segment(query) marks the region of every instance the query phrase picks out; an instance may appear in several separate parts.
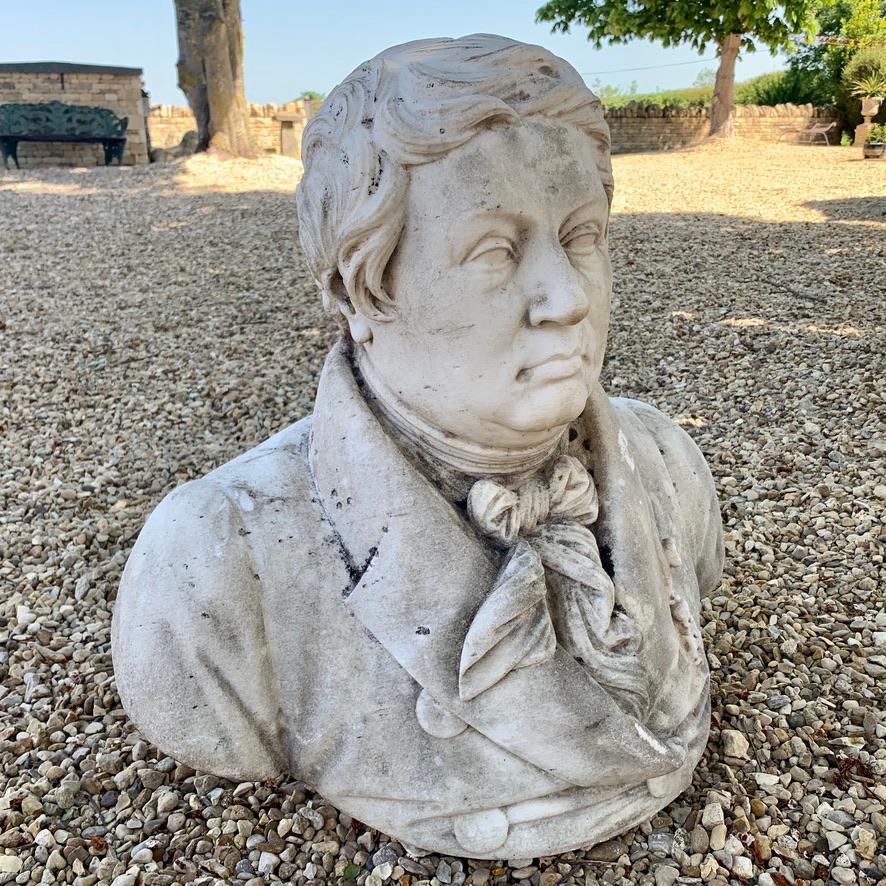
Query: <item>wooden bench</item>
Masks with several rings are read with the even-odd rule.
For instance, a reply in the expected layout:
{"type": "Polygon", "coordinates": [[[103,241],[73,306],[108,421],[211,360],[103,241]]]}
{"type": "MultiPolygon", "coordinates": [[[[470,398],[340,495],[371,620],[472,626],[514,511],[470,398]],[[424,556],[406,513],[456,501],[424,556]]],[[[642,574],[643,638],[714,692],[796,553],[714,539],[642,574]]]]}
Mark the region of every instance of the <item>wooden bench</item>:
{"type": "Polygon", "coordinates": [[[122,161],[128,118],[118,118],[110,109],[95,107],[70,105],[56,101],[45,103],[23,104],[8,103],[0,105],[0,152],[7,169],[9,156],[20,169],[17,152],[19,142],[62,142],[99,143],[103,145],[105,165],[109,165],[116,156],[119,165],[122,161]]]}

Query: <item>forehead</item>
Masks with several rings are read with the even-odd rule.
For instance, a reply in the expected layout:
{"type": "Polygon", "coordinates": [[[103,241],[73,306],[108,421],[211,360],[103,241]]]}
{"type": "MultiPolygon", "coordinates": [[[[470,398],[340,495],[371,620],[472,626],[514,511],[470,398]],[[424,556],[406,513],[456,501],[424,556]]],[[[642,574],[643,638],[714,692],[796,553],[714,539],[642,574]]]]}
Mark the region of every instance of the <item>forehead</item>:
{"type": "Polygon", "coordinates": [[[500,126],[482,131],[464,145],[433,162],[411,168],[408,200],[411,210],[421,212],[429,200],[435,206],[434,217],[481,210],[510,212],[530,217],[551,216],[553,221],[588,203],[598,204],[601,211],[608,212],[608,201],[595,163],[596,146],[589,136],[574,126],[540,118],[530,118],[517,125],[500,126]]]}

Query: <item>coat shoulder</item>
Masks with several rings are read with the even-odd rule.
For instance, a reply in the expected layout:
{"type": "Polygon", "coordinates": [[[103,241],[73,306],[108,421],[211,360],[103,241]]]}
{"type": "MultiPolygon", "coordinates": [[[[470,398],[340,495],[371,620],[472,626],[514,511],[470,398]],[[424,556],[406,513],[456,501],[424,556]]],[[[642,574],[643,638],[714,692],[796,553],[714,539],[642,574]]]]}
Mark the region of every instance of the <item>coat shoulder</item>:
{"type": "Polygon", "coordinates": [[[118,688],[128,713],[145,736],[174,757],[197,768],[241,779],[274,778],[286,769],[277,687],[265,625],[261,571],[250,537],[255,524],[277,500],[290,502],[290,521],[298,526],[300,510],[311,506],[304,498],[310,479],[304,453],[311,422],[306,420],[290,427],[223,466],[170,492],[150,515],[129,557],[118,591],[112,627],[112,653],[118,688]]]}
{"type": "Polygon", "coordinates": [[[724,559],[722,523],[715,485],[710,469],[699,447],[685,430],[669,417],[650,404],[629,398],[613,398],[612,403],[622,428],[627,430],[629,435],[640,435],[657,448],[671,484],[684,534],[695,554],[695,565],[700,591],[703,595],[709,593],[718,585],[722,572],[724,559]]]}

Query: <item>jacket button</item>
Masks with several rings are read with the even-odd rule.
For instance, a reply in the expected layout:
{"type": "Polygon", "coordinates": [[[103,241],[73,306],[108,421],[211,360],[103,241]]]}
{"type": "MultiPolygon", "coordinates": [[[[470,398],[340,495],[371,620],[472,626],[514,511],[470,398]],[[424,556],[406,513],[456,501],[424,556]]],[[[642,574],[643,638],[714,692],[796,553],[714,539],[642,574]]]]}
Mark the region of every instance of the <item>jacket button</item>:
{"type": "Polygon", "coordinates": [[[456,839],[461,847],[467,852],[486,857],[506,843],[509,831],[509,823],[506,815],[502,809],[495,808],[459,816],[454,820],[453,828],[456,839]]]}
{"type": "Polygon", "coordinates": [[[468,728],[466,723],[439,705],[426,690],[422,690],[418,697],[416,704],[416,716],[421,727],[426,733],[438,738],[453,738],[468,728]]]}

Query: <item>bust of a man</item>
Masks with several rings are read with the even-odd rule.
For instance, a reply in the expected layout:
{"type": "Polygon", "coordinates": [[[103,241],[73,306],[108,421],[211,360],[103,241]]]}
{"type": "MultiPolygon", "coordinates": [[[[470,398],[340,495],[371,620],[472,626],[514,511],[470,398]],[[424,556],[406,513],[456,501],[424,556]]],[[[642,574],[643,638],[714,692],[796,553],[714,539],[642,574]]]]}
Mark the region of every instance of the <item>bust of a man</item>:
{"type": "Polygon", "coordinates": [[[418,847],[463,856],[499,858],[547,855],[604,840],[651,816],[687,787],[708,735],[708,675],[699,626],[700,597],[717,586],[722,568],[722,533],[711,473],[690,437],[656,409],[633,400],[609,400],[598,383],[607,335],[611,286],[607,234],[612,188],[608,133],[600,103],[569,64],[542,49],[493,35],[414,42],[388,50],[361,66],[334,90],[305,131],[298,211],[302,246],[327,308],[343,328],[321,374],[314,412],[228,464],[172,492],[151,515],[129,559],[116,605],[112,648],[120,696],[141,732],[166,752],[202,770],[249,781],[293,773],[357,819],[418,847]]]}

